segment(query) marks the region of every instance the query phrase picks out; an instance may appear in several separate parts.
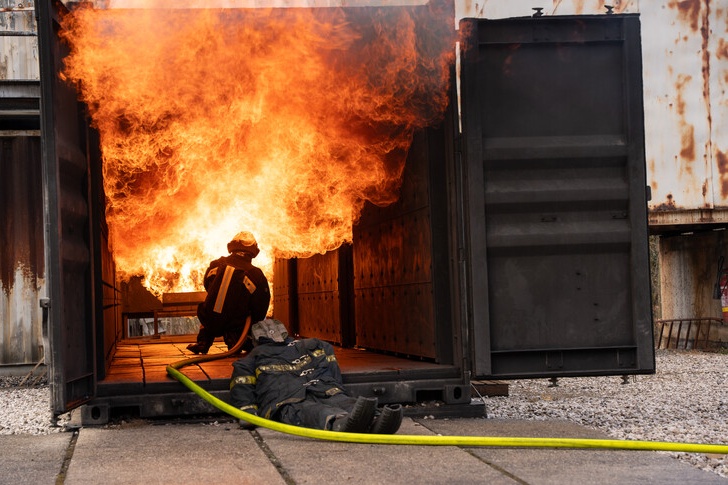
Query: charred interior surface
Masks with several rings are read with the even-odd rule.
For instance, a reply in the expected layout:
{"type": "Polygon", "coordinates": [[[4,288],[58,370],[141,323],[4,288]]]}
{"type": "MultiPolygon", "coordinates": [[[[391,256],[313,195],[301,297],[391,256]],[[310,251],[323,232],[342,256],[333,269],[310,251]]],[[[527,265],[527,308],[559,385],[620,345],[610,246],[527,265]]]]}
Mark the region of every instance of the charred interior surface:
{"type": "MultiPolygon", "coordinates": [[[[318,338],[342,345],[349,346],[353,345],[352,330],[350,283],[351,275],[351,245],[345,245],[337,250],[308,258],[296,260],[296,276],[295,285],[297,296],[297,332],[301,335],[318,338]]],[[[276,315],[278,310],[274,308],[276,315]]]]}
{"type": "MultiPolygon", "coordinates": [[[[395,353],[419,357],[452,364],[452,349],[445,346],[438,348],[438,324],[451,329],[453,318],[450,312],[450,283],[452,279],[447,265],[439,258],[450,254],[448,243],[450,232],[446,214],[447,206],[438,202],[445,191],[445,179],[440,172],[448,163],[442,140],[443,130],[430,129],[416,134],[409,154],[399,199],[396,203],[386,207],[367,206],[354,232],[354,283],[357,341],[359,346],[395,353]]],[[[452,345],[454,335],[450,334],[442,341],[452,345]]]]}
{"type": "MultiPolygon", "coordinates": [[[[417,132],[408,156],[398,201],[386,207],[367,206],[355,228],[353,244],[327,254],[291,261],[295,266],[295,279],[277,273],[276,281],[282,276],[283,283],[274,286],[274,294],[285,293],[285,300],[276,300],[275,315],[295,315],[292,325],[303,336],[320,338],[347,346],[355,346],[373,351],[449,364],[453,362],[452,331],[448,330],[444,343],[438,348],[439,327],[451,328],[450,287],[452,279],[448,265],[448,243],[450,232],[445,203],[446,181],[442,174],[447,163],[441,129],[417,132]],[[295,286],[287,286],[287,281],[295,281],[295,286]]],[[[276,269],[290,272],[290,264],[279,263],[276,269]]]]}

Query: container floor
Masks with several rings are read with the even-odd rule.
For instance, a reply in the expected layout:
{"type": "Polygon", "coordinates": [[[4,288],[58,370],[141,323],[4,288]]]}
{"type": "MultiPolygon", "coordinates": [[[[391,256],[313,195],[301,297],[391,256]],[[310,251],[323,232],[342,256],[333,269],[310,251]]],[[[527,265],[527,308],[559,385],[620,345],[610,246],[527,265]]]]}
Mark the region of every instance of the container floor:
{"type": "MultiPolygon", "coordinates": [[[[195,356],[185,348],[194,340],[194,336],[182,335],[180,336],[163,336],[159,338],[143,337],[126,339],[117,343],[117,349],[105,378],[99,382],[101,386],[128,383],[148,385],[173,381],[167,374],[166,365],[195,356]]],[[[402,374],[442,372],[444,366],[432,362],[380,354],[360,349],[335,347],[335,353],[345,380],[357,380],[374,373],[380,378],[389,375],[396,377],[402,374]]],[[[222,381],[229,381],[232,370],[232,363],[241,357],[239,355],[218,360],[185,366],[182,370],[191,379],[204,386],[205,382],[222,381]]],[[[227,352],[227,346],[218,338],[207,355],[212,355],[227,352]]]]}

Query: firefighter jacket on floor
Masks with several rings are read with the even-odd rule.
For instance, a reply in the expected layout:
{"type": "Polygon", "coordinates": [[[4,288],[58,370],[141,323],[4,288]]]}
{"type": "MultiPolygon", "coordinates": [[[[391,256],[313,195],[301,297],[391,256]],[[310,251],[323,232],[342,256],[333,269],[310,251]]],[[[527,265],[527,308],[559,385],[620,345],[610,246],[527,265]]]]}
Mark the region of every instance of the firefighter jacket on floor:
{"type": "Polygon", "coordinates": [[[283,405],[304,401],[308,394],[320,397],[333,396],[342,393],[346,394],[342,382],[341,372],[333,351],[333,347],[328,343],[315,338],[298,340],[288,339],[283,343],[265,343],[257,346],[249,354],[235,362],[230,387],[231,403],[238,408],[269,419],[275,419],[278,411],[283,405]]]}
{"type": "Polygon", "coordinates": [[[221,335],[225,328],[234,325],[241,325],[250,313],[253,323],[264,319],[268,310],[271,295],[267,279],[261,270],[252,264],[250,255],[234,254],[219,258],[211,263],[205,274],[204,285],[208,293],[206,300],[198,306],[198,316],[203,325],[212,333],[216,335],[221,335]]]}

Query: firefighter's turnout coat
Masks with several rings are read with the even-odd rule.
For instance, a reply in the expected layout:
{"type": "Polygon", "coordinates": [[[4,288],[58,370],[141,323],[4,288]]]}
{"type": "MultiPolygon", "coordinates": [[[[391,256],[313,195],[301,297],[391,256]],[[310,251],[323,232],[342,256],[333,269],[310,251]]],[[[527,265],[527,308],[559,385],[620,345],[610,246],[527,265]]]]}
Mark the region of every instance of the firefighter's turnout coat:
{"type": "Polygon", "coordinates": [[[249,314],[253,323],[265,319],[271,296],[267,279],[261,270],[252,264],[249,256],[234,253],[228,256],[219,258],[211,263],[204,276],[204,286],[208,293],[206,299],[198,308],[198,316],[203,324],[217,335],[221,334],[224,328],[234,323],[243,323],[249,314]]]}
{"type": "Polygon", "coordinates": [[[348,395],[342,384],[341,372],[332,347],[329,343],[313,338],[298,340],[288,338],[282,343],[274,343],[268,339],[260,339],[269,342],[258,345],[250,353],[233,364],[233,371],[230,387],[231,400],[233,405],[245,411],[270,419],[276,419],[278,411],[285,405],[304,401],[307,397],[314,396],[324,398],[341,394],[348,395]]]}

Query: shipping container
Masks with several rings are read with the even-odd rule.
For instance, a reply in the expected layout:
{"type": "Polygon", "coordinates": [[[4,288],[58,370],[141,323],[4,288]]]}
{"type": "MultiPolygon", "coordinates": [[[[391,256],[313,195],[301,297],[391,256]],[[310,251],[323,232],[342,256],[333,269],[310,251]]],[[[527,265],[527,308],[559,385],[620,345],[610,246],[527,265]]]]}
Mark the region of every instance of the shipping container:
{"type": "Polygon", "coordinates": [[[43,211],[40,145],[40,86],[38,72],[37,37],[33,3],[19,3],[14,1],[2,0],[0,4],[0,141],[2,148],[0,157],[0,373],[26,373],[36,365],[43,362],[43,340],[40,309],[37,302],[45,293],[43,235],[43,211]]]}
{"type": "MultiPolygon", "coordinates": [[[[367,204],[354,229],[352,242],[324,255],[275,261],[274,314],[302,336],[323,338],[335,344],[345,381],[356,394],[378,396],[381,402],[443,402],[470,413],[470,380],[654,373],[647,230],[647,205],[639,16],[630,14],[579,16],[540,16],[497,20],[463,19],[459,92],[454,81],[445,121],[416,133],[408,152],[399,200],[384,207],[367,204]]],[[[165,365],[184,356],[179,347],[194,340],[194,335],[155,338],[129,336],[126,321],[131,316],[169,310],[173,302],[140,303],[128,283],[119,282],[106,222],[99,138],[74,88],[59,78],[68,47],[59,40],[61,2],[41,2],[37,5],[42,87],[42,150],[47,297],[42,303],[49,340],[53,414],[57,415],[83,404],[86,423],[101,423],[118,411],[157,416],[210,412],[209,406],[165,374],[165,365]]],[[[230,359],[188,368],[191,379],[225,399],[230,373],[230,359]]]]}

